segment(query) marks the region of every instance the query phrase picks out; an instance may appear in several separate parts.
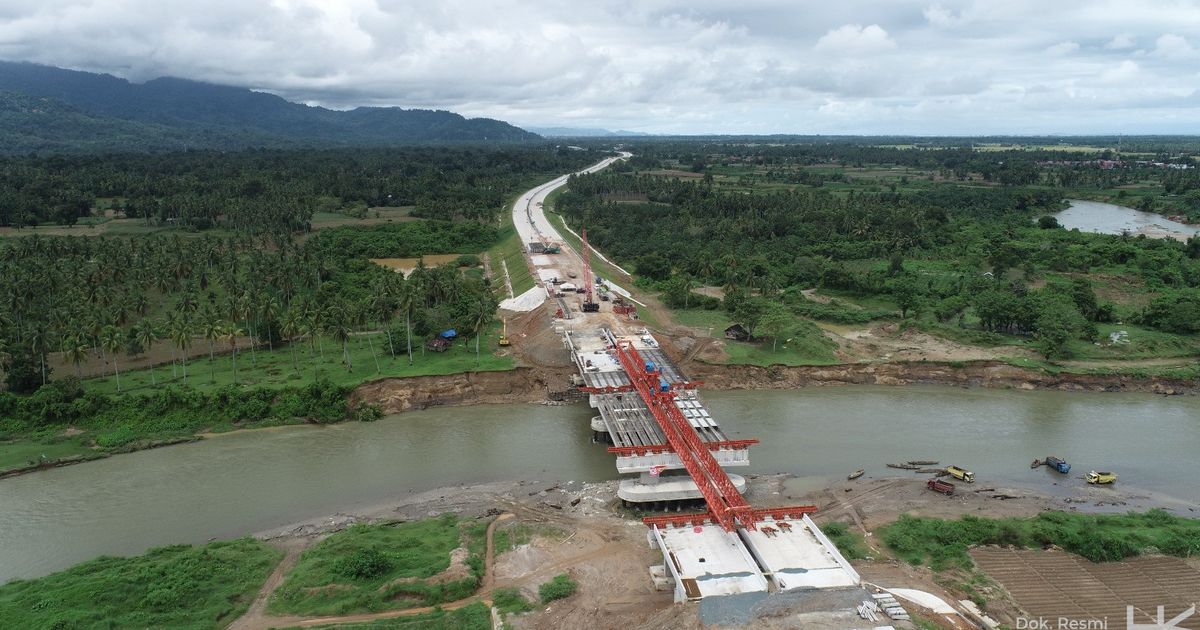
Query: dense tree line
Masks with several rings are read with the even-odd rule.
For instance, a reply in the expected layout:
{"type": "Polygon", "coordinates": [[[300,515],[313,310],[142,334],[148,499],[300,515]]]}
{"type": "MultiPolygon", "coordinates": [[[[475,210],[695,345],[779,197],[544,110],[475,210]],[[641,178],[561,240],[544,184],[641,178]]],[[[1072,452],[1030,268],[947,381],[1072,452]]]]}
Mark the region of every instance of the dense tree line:
{"type": "Polygon", "coordinates": [[[291,340],[294,363],[296,342],[304,340],[323,357],[328,340],[349,367],[348,339],[359,330],[385,330],[388,346],[377,351],[411,355],[412,340],[453,325],[470,334],[490,322],[496,303],[485,280],[465,274],[453,266],[434,268],[419,266],[408,278],[367,261],[361,254],[373,248],[410,253],[475,253],[491,245],[496,230],[475,223],[434,221],[322,232],[303,242],[287,241],[271,246],[249,236],[184,238],[178,235],[133,238],[31,237],[0,241],[0,355],[10,390],[29,392],[51,380],[45,358],[55,351],[77,366],[93,354],[110,359],[119,383],[118,353],[137,356],[158,340],[169,340],[185,383],[188,357],[200,351],[211,356],[218,347],[231,349],[236,373],[240,339],[270,346],[291,340]]]}
{"type": "Polygon", "coordinates": [[[726,308],[741,321],[756,324],[781,304],[800,316],[851,323],[868,314],[835,309],[806,300],[798,290],[820,286],[859,294],[890,294],[903,314],[922,308],[944,322],[960,321],[970,311],[986,331],[1034,335],[1046,356],[1061,356],[1070,340],[1095,338],[1096,323],[1114,320],[1115,306],[1099,302],[1087,280],[1035,290],[1011,279],[1011,270],[1029,276],[1040,270],[1079,274],[1117,267],[1140,276],[1150,286],[1174,290],[1141,312],[1125,314],[1154,327],[1175,332],[1190,331],[1184,313],[1194,313],[1200,288],[1200,237],[1187,241],[1098,235],[1058,229],[1055,222],[1034,222],[1037,212],[1061,206],[1061,191],[1042,187],[972,187],[949,184],[905,193],[851,193],[846,196],[803,190],[748,194],[720,190],[709,181],[690,181],[625,172],[576,176],[558,206],[572,224],[588,227],[590,240],[618,259],[634,262],[638,274],[657,284],[672,307],[705,301],[691,296],[690,287],[705,284],[727,287],[726,308]],[[606,202],[629,192],[644,196],[647,202],[606,202]],[[906,267],[907,260],[926,262],[915,270],[906,267]],[[741,301],[739,290],[756,295],[741,301]]]}
{"type": "Polygon", "coordinates": [[[375,206],[416,206],[415,215],[428,218],[494,220],[508,195],[536,175],[566,172],[596,160],[595,153],[544,148],[428,148],[282,151],[202,152],[92,156],[0,157],[0,226],[22,226],[40,223],[71,224],[91,213],[101,198],[120,214],[155,224],[200,229],[217,226],[246,231],[292,232],[305,229],[315,211],[375,206]]]}

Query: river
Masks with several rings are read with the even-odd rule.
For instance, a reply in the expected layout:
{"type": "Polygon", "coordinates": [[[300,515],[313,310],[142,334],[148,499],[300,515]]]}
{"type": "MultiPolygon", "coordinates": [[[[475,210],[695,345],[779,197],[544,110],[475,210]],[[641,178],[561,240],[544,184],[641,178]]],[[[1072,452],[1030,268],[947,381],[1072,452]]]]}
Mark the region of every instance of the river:
{"type": "MultiPolygon", "coordinates": [[[[449,485],[520,479],[597,481],[616,478],[612,457],[591,441],[586,406],[491,405],[435,409],[392,416],[370,424],[352,423],[322,427],[300,426],[237,433],[188,444],[130,454],[0,481],[0,583],[16,577],[34,577],[104,554],[135,554],[153,546],[234,537],[401,498],[413,492],[449,485]]],[[[733,439],[758,436],[764,443],[752,448],[751,473],[792,472],[817,487],[864,466],[870,476],[907,475],[884,467],[886,461],[929,458],[971,467],[980,480],[1066,492],[1090,468],[1119,471],[1122,485],[1171,496],[1192,504],[1199,502],[1200,398],[927,387],[843,387],[778,391],[706,392],[704,398],[733,439]],[[1070,478],[1055,477],[1045,469],[1029,470],[1028,461],[1052,454],[1064,456],[1076,467],[1070,478]]]]}
{"type": "Polygon", "coordinates": [[[1185,239],[1200,232],[1200,227],[1172,221],[1161,215],[1142,211],[1122,206],[1092,201],[1070,200],[1068,209],[1052,214],[1064,228],[1089,232],[1118,235],[1127,232],[1134,235],[1143,233],[1151,237],[1185,239]]]}

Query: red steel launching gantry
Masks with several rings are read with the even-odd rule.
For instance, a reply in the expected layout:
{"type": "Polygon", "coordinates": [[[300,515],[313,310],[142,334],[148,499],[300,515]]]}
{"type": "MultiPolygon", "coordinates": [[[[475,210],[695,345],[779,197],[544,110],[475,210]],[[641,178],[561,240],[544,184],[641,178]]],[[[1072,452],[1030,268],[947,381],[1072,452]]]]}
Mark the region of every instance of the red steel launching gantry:
{"type": "MultiPolygon", "coordinates": [[[[708,504],[708,514],[653,517],[643,519],[648,525],[685,524],[698,524],[711,519],[728,532],[740,528],[755,530],[757,521],[767,516],[778,518],[785,516],[795,517],[816,511],[815,506],[802,506],[762,509],[755,509],[749,505],[711,453],[711,449],[732,446],[733,443],[706,443],[701,440],[687,419],[675,404],[677,393],[661,376],[658,366],[644,360],[632,343],[626,340],[618,340],[614,349],[618,360],[626,373],[632,385],[648,408],[667,439],[669,449],[676,453],[708,504]]],[[[737,446],[744,448],[757,440],[738,441],[737,446]]],[[[659,447],[640,447],[652,450],[659,447]]]]}

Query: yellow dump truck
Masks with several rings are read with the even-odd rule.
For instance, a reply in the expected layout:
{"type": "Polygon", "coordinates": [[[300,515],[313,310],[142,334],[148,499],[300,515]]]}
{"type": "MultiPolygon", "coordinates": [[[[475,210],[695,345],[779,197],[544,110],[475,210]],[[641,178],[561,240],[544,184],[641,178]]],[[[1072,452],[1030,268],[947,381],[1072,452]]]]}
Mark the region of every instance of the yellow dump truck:
{"type": "Polygon", "coordinates": [[[1116,473],[1103,471],[1102,472],[1092,471],[1085,476],[1086,480],[1089,484],[1113,484],[1117,479],[1116,473]]]}
{"type": "Polygon", "coordinates": [[[969,483],[975,482],[973,472],[957,466],[952,465],[946,467],[945,471],[950,475],[961,481],[969,483]]]}

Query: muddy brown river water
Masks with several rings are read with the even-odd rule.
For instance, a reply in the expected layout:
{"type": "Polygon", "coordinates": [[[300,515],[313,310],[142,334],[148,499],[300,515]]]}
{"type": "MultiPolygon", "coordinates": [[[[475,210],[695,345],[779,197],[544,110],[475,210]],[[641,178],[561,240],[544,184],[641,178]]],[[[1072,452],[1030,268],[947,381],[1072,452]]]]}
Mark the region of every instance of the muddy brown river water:
{"type": "MultiPolygon", "coordinates": [[[[130,454],[0,481],[0,580],[39,576],[103,554],[137,554],[152,546],[240,536],[296,522],[401,499],[414,492],[445,486],[498,480],[595,481],[616,478],[612,457],[591,441],[586,406],[488,405],[411,412],[368,424],[351,423],[324,427],[297,426],[238,433],[184,445],[130,454]]],[[[1183,513],[1200,500],[1200,397],[915,387],[813,387],[791,391],[704,392],[705,401],[733,439],[758,437],[748,473],[791,472],[817,487],[864,467],[870,477],[905,473],[883,467],[888,460],[929,459],[971,467],[981,482],[1033,487],[1047,493],[1070,493],[1089,469],[1117,470],[1122,487],[1162,498],[1183,513]],[[1068,477],[1027,466],[1031,460],[1053,454],[1066,458],[1075,468],[1068,477]]]]}

